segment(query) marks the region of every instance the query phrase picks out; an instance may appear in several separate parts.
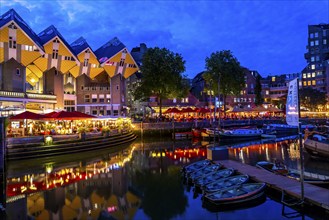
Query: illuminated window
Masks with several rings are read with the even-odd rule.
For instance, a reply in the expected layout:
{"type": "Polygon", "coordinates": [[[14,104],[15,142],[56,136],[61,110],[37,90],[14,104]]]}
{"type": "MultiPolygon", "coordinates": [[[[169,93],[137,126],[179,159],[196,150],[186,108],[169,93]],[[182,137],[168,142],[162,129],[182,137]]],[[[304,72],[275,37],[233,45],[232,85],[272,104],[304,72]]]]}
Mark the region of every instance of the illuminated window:
{"type": "Polygon", "coordinates": [[[87,67],[88,65],[89,59],[84,59],[84,63],[83,66],[87,67]]]}
{"type": "Polygon", "coordinates": [[[314,38],[314,33],[310,33],[310,38],[314,38]]]}
{"type": "Polygon", "coordinates": [[[104,94],[99,94],[99,102],[103,103],[105,101],[104,96],[105,98],[104,94]]]}
{"type": "Polygon", "coordinates": [[[272,82],[275,82],[276,78],[275,80],[275,77],[272,77],[272,82]]]}
{"type": "Polygon", "coordinates": [[[121,59],[119,65],[120,66],[124,66],[124,63],[125,59],[121,59]]]}
{"type": "Polygon", "coordinates": [[[303,78],[306,78],[307,76],[307,74],[305,73],[303,73],[303,78]]]}
{"type": "Polygon", "coordinates": [[[316,85],[316,81],[314,80],[312,80],[312,85],[316,85]]]}
{"type": "Polygon", "coordinates": [[[317,39],[315,42],[316,47],[317,46],[319,45],[319,41],[317,39]]]}
{"type": "Polygon", "coordinates": [[[323,39],[323,44],[326,45],[327,44],[327,40],[325,39],[323,39]]]}
{"type": "Polygon", "coordinates": [[[307,78],[310,78],[311,77],[311,73],[307,73],[307,78]]]}
{"type": "Polygon", "coordinates": [[[303,83],[304,86],[307,86],[307,82],[305,80],[303,83]]]}
{"type": "Polygon", "coordinates": [[[311,62],[314,62],[315,61],[315,57],[313,55],[311,58],[311,62]]]}
{"type": "Polygon", "coordinates": [[[9,36],[9,48],[14,48],[15,50],[16,46],[16,40],[13,38],[15,37],[9,36]]]}
{"type": "Polygon", "coordinates": [[[314,46],[314,41],[310,41],[310,46],[314,46]]]}
{"type": "Polygon", "coordinates": [[[52,58],[54,59],[58,59],[58,50],[53,49],[52,58]]]}
{"type": "Polygon", "coordinates": [[[17,27],[13,24],[15,23],[11,23],[8,27],[8,28],[13,29],[17,29],[17,27]]]}
{"type": "Polygon", "coordinates": [[[175,102],[177,101],[175,97],[173,100],[173,103],[177,103],[175,102]]]}
{"type": "Polygon", "coordinates": [[[315,69],[315,65],[313,65],[315,64],[311,65],[311,69],[315,69]]]}
{"type": "Polygon", "coordinates": [[[87,104],[88,103],[90,102],[90,95],[85,95],[84,100],[87,104]]]}
{"type": "Polygon", "coordinates": [[[312,77],[315,77],[316,76],[315,72],[312,72],[312,77]]]}
{"type": "Polygon", "coordinates": [[[311,87],[311,81],[307,81],[309,87],[310,85],[311,87]]]}
{"type": "Polygon", "coordinates": [[[266,90],[266,95],[269,95],[269,90],[266,90]]]}

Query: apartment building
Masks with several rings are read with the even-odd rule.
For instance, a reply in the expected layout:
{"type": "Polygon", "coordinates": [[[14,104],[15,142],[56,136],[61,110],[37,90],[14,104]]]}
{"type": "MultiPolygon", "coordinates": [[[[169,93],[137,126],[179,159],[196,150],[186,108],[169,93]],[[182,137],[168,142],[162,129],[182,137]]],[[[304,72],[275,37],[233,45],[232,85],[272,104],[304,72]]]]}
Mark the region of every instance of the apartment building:
{"type": "Polygon", "coordinates": [[[302,87],[310,87],[326,93],[329,98],[329,24],[319,24],[317,25],[308,25],[308,34],[307,45],[306,47],[307,51],[304,55],[307,62],[307,66],[302,70],[302,87]]]}
{"type": "MultiPolygon", "coordinates": [[[[241,91],[239,96],[228,95],[226,98],[226,105],[234,106],[238,105],[243,106],[253,106],[255,101],[255,94],[254,90],[256,85],[256,79],[259,74],[257,71],[252,71],[244,67],[243,69],[245,76],[245,83],[246,81],[245,87],[241,91]]],[[[199,99],[201,105],[206,106],[213,108],[214,102],[219,102],[217,97],[213,95],[216,93],[210,89],[203,77],[203,74],[205,74],[205,70],[196,75],[192,80],[192,84],[191,93],[199,99]]],[[[223,105],[222,100],[220,100],[220,105],[223,105]]]]}
{"type": "Polygon", "coordinates": [[[70,45],[53,24],[37,34],[33,31],[13,8],[0,16],[0,115],[13,114],[23,110],[29,110],[40,112],[64,109],[68,111],[78,110],[87,113],[97,115],[125,115],[126,103],[126,93],[125,80],[138,70],[138,66],[123,43],[115,37],[94,51],[82,36],[70,45]]]}

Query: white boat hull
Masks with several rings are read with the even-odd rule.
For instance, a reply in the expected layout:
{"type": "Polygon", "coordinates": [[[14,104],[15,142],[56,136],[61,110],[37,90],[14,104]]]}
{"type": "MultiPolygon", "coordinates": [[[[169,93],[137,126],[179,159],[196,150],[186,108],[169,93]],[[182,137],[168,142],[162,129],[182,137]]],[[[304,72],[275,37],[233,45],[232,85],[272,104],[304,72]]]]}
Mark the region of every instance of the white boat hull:
{"type": "Polygon", "coordinates": [[[327,142],[321,142],[309,139],[306,139],[304,143],[304,147],[308,153],[309,153],[315,156],[320,156],[329,158],[329,143],[327,142]]]}

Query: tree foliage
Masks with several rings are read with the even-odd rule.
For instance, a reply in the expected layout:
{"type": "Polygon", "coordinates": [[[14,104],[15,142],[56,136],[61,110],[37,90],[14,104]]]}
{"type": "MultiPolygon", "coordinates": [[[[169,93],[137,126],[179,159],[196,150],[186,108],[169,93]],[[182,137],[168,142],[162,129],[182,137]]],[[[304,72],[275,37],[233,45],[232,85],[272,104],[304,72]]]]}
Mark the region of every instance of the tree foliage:
{"type": "Polygon", "coordinates": [[[178,98],[186,96],[188,93],[188,85],[184,81],[184,77],[182,74],[185,70],[185,62],[180,54],[175,53],[165,48],[160,48],[156,47],[154,48],[149,48],[143,56],[141,69],[142,77],[140,86],[135,89],[134,95],[135,99],[140,100],[145,100],[152,96],[156,96],[158,99],[160,110],[160,116],[162,111],[162,103],[163,99],[172,98],[178,98]]]}
{"type": "Polygon", "coordinates": [[[300,105],[305,107],[313,111],[317,110],[318,108],[318,106],[324,106],[326,103],[326,94],[315,89],[309,88],[311,87],[305,87],[307,88],[302,88],[299,95],[300,97],[300,105]]]}
{"type": "Polygon", "coordinates": [[[255,103],[257,106],[263,104],[263,98],[261,93],[262,91],[261,78],[262,77],[258,74],[256,78],[255,92],[255,103]]]}
{"type": "Polygon", "coordinates": [[[227,95],[239,95],[241,90],[245,87],[245,75],[241,66],[237,58],[233,56],[232,52],[229,50],[225,50],[213,53],[205,59],[206,65],[206,73],[204,74],[204,78],[218,96],[218,81],[220,89],[220,95],[223,97],[224,107],[225,110],[225,102],[227,95]]]}

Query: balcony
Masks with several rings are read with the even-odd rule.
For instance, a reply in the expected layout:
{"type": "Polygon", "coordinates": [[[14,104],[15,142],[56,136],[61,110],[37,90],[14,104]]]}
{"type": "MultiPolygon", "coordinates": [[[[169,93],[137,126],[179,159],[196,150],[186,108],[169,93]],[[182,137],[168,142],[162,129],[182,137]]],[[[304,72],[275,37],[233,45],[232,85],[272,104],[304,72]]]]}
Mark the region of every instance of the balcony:
{"type": "Polygon", "coordinates": [[[26,97],[30,99],[34,99],[47,100],[56,100],[56,95],[43,94],[31,93],[26,93],[26,97]]]}
{"type": "Polygon", "coordinates": [[[25,97],[25,93],[20,92],[4,91],[0,91],[0,97],[4,97],[17,98],[23,98],[25,97]]]}
{"type": "Polygon", "coordinates": [[[0,101],[5,101],[24,102],[33,102],[52,103],[57,103],[56,99],[56,95],[42,94],[32,93],[28,93],[9,91],[0,91],[0,101]]]}

